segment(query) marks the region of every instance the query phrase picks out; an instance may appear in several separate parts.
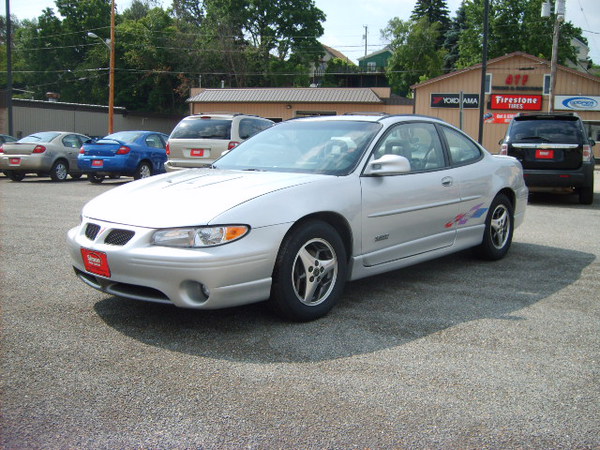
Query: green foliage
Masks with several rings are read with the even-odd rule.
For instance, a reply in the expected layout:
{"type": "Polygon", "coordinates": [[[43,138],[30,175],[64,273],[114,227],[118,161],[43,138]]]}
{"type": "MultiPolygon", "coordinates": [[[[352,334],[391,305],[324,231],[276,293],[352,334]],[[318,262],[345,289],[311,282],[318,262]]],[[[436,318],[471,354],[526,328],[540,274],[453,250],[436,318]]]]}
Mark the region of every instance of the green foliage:
{"type": "MultiPolygon", "coordinates": [[[[306,86],[310,83],[309,72],[312,63],[318,61],[324,52],[318,38],[322,35],[325,16],[311,0],[174,0],[172,8],[165,10],[157,6],[157,0],[134,0],[128,9],[117,15],[115,47],[115,104],[133,110],[146,110],[160,112],[185,112],[189,88],[200,83],[203,87],[232,86],[306,86]]],[[[14,33],[13,74],[15,88],[28,91],[28,96],[43,100],[47,91],[59,92],[61,101],[82,103],[107,104],[109,53],[104,41],[110,37],[111,0],[54,0],[58,14],[48,8],[35,20],[22,22],[14,33]],[[101,38],[88,37],[89,31],[101,38]]],[[[7,66],[4,58],[0,57],[0,65],[7,66]]]]}
{"type": "Polygon", "coordinates": [[[442,74],[443,67],[446,50],[438,46],[441,24],[438,22],[430,23],[426,16],[417,21],[403,21],[398,18],[392,19],[384,31],[384,35],[392,39],[390,46],[393,52],[386,69],[388,80],[395,92],[404,95],[408,93],[411,85],[419,81],[420,77],[431,78],[442,74]]]}
{"type": "MultiPolygon", "coordinates": [[[[489,13],[489,22],[488,55],[490,59],[517,51],[521,51],[547,59],[551,58],[554,17],[548,18],[540,18],[540,0],[496,0],[490,2],[489,13]]],[[[483,0],[466,0],[464,4],[464,26],[458,40],[459,56],[456,61],[456,68],[464,68],[481,62],[482,46],[484,5],[483,0]]],[[[568,60],[576,61],[576,53],[570,42],[575,37],[585,42],[580,29],[567,22],[561,26],[559,49],[559,63],[563,64],[568,60]]]]}

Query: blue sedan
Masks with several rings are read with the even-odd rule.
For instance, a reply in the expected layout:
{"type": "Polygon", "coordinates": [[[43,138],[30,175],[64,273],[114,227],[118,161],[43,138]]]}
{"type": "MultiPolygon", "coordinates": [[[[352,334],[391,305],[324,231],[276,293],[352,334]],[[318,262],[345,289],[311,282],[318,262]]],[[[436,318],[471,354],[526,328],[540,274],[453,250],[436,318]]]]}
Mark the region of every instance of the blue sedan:
{"type": "Polygon", "coordinates": [[[167,160],[166,149],[166,143],[168,139],[168,135],[162,133],[149,131],[124,131],[111,134],[94,142],[85,143],[81,148],[78,158],[78,168],[86,174],[91,183],[101,183],[105,176],[113,177],[128,176],[138,179],[165,172],[164,164],[167,160]]]}

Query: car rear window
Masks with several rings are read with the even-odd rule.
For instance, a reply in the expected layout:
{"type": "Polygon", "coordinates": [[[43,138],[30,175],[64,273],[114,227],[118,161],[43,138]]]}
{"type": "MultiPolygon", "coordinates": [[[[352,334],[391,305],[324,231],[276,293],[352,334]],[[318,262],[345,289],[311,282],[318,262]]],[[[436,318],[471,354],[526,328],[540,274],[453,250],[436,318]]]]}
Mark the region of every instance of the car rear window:
{"type": "Polygon", "coordinates": [[[61,133],[49,132],[42,132],[38,133],[24,137],[18,142],[25,143],[29,143],[50,142],[61,133]]]}
{"type": "Polygon", "coordinates": [[[582,136],[578,121],[568,120],[526,120],[522,121],[514,121],[510,130],[510,142],[524,142],[541,141],[559,143],[579,143],[583,141],[583,136],[582,136]]]}
{"type": "Polygon", "coordinates": [[[132,143],[140,136],[140,132],[130,131],[126,131],[122,132],[114,133],[103,138],[97,142],[116,140],[127,143],[132,143]]]}
{"type": "Polygon", "coordinates": [[[191,118],[189,119],[185,119],[178,124],[171,134],[169,138],[184,139],[230,139],[231,133],[231,127],[232,121],[225,119],[213,119],[191,118]]]}

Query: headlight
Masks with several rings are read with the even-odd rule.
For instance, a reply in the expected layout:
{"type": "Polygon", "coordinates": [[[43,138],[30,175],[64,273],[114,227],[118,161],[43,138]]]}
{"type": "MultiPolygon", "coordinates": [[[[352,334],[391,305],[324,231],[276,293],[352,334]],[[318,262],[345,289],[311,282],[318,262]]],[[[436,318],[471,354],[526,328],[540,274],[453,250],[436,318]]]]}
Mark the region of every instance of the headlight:
{"type": "Polygon", "coordinates": [[[193,227],[169,229],[156,231],[153,235],[152,240],[152,245],[189,248],[198,248],[214,246],[225,244],[241,238],[249,232],[250,228],[244,225],[230,225],[226,226],[204,227],[193,227]]]}

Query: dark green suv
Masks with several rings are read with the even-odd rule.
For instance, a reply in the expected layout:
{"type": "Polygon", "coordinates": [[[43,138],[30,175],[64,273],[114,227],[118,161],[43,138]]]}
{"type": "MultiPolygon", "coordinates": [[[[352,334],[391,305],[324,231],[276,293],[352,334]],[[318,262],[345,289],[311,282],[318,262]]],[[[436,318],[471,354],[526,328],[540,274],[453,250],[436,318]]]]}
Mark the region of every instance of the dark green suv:
{"type": "Polygon", "coordinates": [[[595,162],[591,147],[596,143],[588,137],[580,118],[574,113],[561,114],[551,113],[549,114],[520,114],[513,118],[508,128],[506,136],[501,142],[501,154],[512,156],[518,159],[523,166],[525,182],[531,191],[548,191],[557,190],[578,193],[580,204],[592,204],[594,196],[594,168],[595,162]]]}

